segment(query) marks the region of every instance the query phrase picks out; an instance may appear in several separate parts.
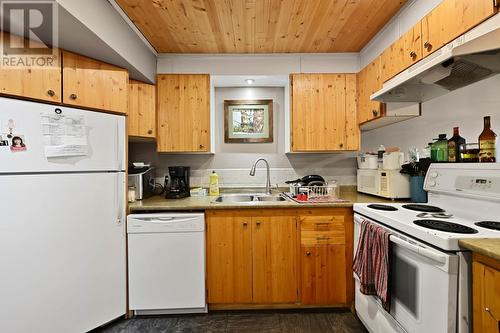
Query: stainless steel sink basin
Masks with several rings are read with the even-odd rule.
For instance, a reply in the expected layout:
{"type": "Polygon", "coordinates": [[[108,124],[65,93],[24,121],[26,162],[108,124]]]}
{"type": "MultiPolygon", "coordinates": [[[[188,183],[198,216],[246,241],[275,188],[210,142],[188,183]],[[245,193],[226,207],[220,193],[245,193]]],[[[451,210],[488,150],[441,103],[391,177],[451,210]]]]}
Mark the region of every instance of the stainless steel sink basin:
{"type": "Polygon", "coordinates": [[[286,199],[281,196],[260,196],[256,198],[258,199],[256,200],[261,201],[267,201],[265,202],[272,201],[285,201],[286,199]]]}
{"type": "Polygon", "coordinates": [[[286,199],[279,195],[271,195],[249,194],[238,194],[236,195],[222,195],[217,197],[213,202],[216,203],[240,203],[261,202],[273,202],[286,201],[286,199]]]}
{"type": "Polygon", "coordinates": [[[223,196],[220,196],[215,199],[214,202],[234,203],[243,202],[251,202],[255,200],[255,196],[253,195],[227,195],[223,196]]]}

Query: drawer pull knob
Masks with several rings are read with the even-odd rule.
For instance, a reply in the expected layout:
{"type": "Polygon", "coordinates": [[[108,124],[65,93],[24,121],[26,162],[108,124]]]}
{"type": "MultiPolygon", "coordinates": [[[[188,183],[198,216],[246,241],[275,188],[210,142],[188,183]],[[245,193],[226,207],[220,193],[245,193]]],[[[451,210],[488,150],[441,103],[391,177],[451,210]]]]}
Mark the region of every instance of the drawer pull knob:
{"type": "Polygon", "coordinates": [[[306,251],[306,256],[310,256],[311,254],[312,253],[308,251],[307,253],[306,251]]]}
{"type": "Polygon", "coordinates": [[[424,46],[427,50],[427,51],[431,51],[432,49],[432,44],[430,42],[426,42],[425,41],[424,46]]]}
{"type": "Polygon", "coordinates": [[[411,51],[410,53],[410,57],[413,59],[414,59],[418,56],[417,55],[415,51],[411,51]]]}
{"type": "Polygon", "coordinates": [[[257,226],[260,226],[261,224],[260,220],[259,222],[258,220],[256,223],[257,226]]]}
{"type": "Polygon", "coordinates": [[[152,128],[151,130],[150,128],[147,133],[151,135],[153,132],[152,128]]]}
{"type": "Polygon", "coordinates": [[[69,96],[71,100],[76,100],[77,99],[77,95],[75,94],[70,94],[70,96],[69,96]]]}
{"type": "Polygon", "coordinates": [[[245,227],[249,224],[247,222],[243,222],[243,226],[245,227]]]}
{"type": "Polygon", "coordinates": [[[55,96],[55,92],[52,90],[48,90],[47,93],[47,95],[51,97],[55,96]]]}
{"type": "Polygon", "coordinates": [[[372,112],[373,116],[377,117],[378,115],[378,111],[376,110],[372,110],[372,112]]]}

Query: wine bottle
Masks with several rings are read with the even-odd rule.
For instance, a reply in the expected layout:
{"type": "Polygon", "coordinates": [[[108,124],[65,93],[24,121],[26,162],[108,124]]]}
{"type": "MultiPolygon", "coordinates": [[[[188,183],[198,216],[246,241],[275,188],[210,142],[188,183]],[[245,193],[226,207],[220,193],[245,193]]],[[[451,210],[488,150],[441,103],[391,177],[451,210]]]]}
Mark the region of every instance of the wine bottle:
{"type": "Polygon", "coordinates": [[[460,150],[460,146],[466,143],[465,139],[459,135],[459,127],[454,127],[453,130],[453,136],[448,141],[448,162],[461,162],[460,150]]]}
{"type": "Polygon", "coordinates": [[[496,162],[496,139],[497,135],[491,130],[491,116],[484,116],[484,128],[482,132],[479,137],[479,150],[480,148],[479,156],[480,162],[496,162]]]}

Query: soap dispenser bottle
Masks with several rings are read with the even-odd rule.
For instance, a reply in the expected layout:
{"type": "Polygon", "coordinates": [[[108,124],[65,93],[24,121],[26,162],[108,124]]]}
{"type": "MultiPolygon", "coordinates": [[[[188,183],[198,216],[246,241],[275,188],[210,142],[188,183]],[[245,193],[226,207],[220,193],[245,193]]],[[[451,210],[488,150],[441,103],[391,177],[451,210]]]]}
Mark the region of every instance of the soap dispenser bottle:
{"type": "Polygon", "coordinates": [[[216,172],[214,171],[213,170],[210,176],[209,187],[209,194],[210,196],[214,196],[219,195],[219,178],[216,172]]]}

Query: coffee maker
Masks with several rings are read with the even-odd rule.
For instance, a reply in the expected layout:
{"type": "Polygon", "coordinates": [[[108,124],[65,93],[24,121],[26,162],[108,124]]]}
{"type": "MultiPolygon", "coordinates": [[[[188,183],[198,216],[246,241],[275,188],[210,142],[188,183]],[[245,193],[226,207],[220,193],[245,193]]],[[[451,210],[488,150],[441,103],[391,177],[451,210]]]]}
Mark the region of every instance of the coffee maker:
{"type": "Polygon", "coordinates": [[[188,197],[190,196],[190,192],[189,177],[190,168],[183,166],[175,166],[173,167],[168,167],[168,183],[166,179],[165,187],[167,199],[176,199],[188,197]]]}

